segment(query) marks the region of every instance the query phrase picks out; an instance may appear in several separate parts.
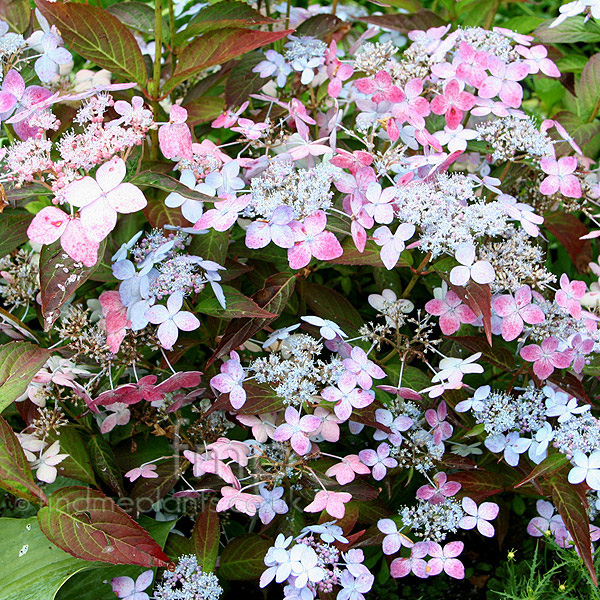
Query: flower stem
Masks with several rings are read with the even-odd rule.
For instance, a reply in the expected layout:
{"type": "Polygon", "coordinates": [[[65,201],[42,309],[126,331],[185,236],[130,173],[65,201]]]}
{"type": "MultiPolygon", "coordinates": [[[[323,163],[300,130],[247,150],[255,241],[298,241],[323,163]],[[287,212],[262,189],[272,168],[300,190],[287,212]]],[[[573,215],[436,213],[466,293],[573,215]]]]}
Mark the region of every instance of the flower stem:
{"type": "MultiPolygon", "coordinates": [[[[155,119],[158,117],[158,101],[160,90],[161,64],[162,42],[162,0],[155,0],[155,23],[154,27],[155,39],[155,49],[153,69],[153,77],[149,89],[149,94],[152,99],[155,119]]],[[[151,157],[154,161],[158,159],[158,131],[154,128],[151,132],[151,157]]]]}

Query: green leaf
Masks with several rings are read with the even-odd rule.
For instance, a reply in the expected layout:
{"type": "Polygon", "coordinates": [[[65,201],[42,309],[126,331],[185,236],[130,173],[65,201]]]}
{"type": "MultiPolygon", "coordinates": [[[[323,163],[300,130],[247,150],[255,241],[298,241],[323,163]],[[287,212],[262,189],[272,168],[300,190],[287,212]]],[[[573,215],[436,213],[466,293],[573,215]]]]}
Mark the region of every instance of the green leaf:
{"type": "Polygon", "coordinates": [[[27,229],[33,217],[30,213],[11,211],[6,210],[0,216],[0,257],[3,257],[11,252],[19,246],[28,240],[27,229]]]}
{"type": "Polygon", "coordinates": [[[215,198],[196,191],[189,188],[174,178],[168,175],[162,173],[150,171],[141,171],[132,177],[129,182],[137,186],[155,188],[168,192],[175,192],[186,198],[208,202],[214,202],[215,198]]]}
{"type": "Polygon", "coordinates": [[[0,346],[0,413],[17,398],[23,394],[36,373],[40,370],[51,355],[50,351],[27,342],[14,341],[0,346]]]}
{"type": "Polygon", "coordinates": [[[131,564],[147,567],[165,567],[170,561],[160,547],[144,529],[130,517],[109,498],[91,488],[75,487],[60,488],[49,497],[49,504],[38,511],[38,520],[41,530],[52,543],[78,558],[118,564],[131,564]]]}
{"type": "Polygon", "coordinates": [[[199,234],[194,236],[189,247],[189,252],[206,260],[211,260],[221,265],[224,265],[227,257],[229,242],[229,231],[219,232],[211,228],[206,234],[199,234]]]}
{"type": "Polygon", "coordinates": [[[220,520],[218,514],[213,506],[208,505],[200,514],[194,526],[191,539],[193,549],[204,572],[213,572],[215,568],[218,556],[220,535],[220,520]]]}
{"type": "Polygon", "coordinates": [[[58,2],[54,3],[47,0],[36,0],[36,4],[43,16],[60,30],[62,36],[69,48],[102,68],[122,77],[128,81],[132,81],[144,86],[147,81],[146,67],[139,47],[133,35],[119,19],[103,9],[87,4],[58,2]]]}
{"type": "Polygon", "coordinates": [[[243,385],[246,392],[246,400],[243,406],[239,409],[233,409],[229,400],[229,394],[224,394],[220,396],[218,400],[214,402],[205,414],[207,416],[218,410],[224,410],[241,414],[250,415],[263,414],[282,410],[284,406],[282,398],[275,393],[267,384],[257,384],[250,382],[243,385]]]}
{"type": "Polygon", "coordinates": [[[180,84],[209,67],[223,63],[236,57],[285,37],[292,32],[291,30],[272,32],[258,31],[247,29],[241,29],[228,27],[204,34],[190,43],[180,57],[173,75],[165,84],[162,89],[163,93],[167,94],[180,84]]]}
{"type": "Polygon", "coordinates": [[[88,449],[82,438],[75,427],[71,426],[67,426],[60,429],[60,435],[55,434],[50,436],[50,442],[59,441],[61,452],[69,454],[57,467],[60,475],[95,485],[96,481],[88,449]]]}
{"type": "Polygon", "coordinates": [[[587,270],[587,266],[593,259],[591,241],[579,239],[588,233],[588,229],[574,214],[557,211],[550,211],[544,214],[544,226],[565,248],[579,271],[587,270]]]}
{"type": "Polygon", "coordinates": [[[576,54],[568,54],[556,60],[556,64],[560,71],[564,72],[581,73],[587,63],[587,57],[582,55],[576,54]]]}
{"type": "Polygon", "coordinates": [[[332,14],[318,14],[308,18],[299,25],[296,30],[295,35],[300,36],[311,36],[322,40],[326,38],[347,25],[344,21],[332,14]]]}
{"type": "Polygon", "coordinates": [[[111,447],[101,435],[95,435],[91,437],[88,445],[94,468],[101,481],[110,488],[113,492],[122,497],[126,495],[123,486],[121,472],[117,464],[111,447]]]}
{"type": "Polygon", "coordinates": [[[207,6],[199,11],[189,22],[185,29],[174,36],[174,44],[177,46],[185,42],[191,38],[210,31],[228,27],[243,28],[258,25],[271,24],[276,22],[274,19],[264,16],[244,2],[222,1],[215,4],[207,6]]]}
{"type": "Polygon", "coordinates": [[[575,87],[575,91],[578,101],[578,115],[583,121],[590,122],[596,117],[600,108],[600,52],[589,58],[584,68],[580,78],[576,83],[575,87]]]}
{"type": "Polygon", "coordinates": [[[234,107],[239,106],[249,98],[250,94],[256,93],[262,88],[265,83],[265,79],[261,77],[258,72],[253,72],[254,67],[264,60],[264,56],[259,53],[248,53],[233,65],[228,75],[225,87],[225,99],[228,107],[234,107]]]}
{"type": "Polygon", "coordinates": [[[229,286],[222,286],[226,300],[226,307],[224,310],[210,289],[209,295],[201,300],[195,308],[200,313],[218,317],[224,319],[241,318],[246,317],[253,318],[253,317],[270,319],[279,316],[263,309],[257,305],[254,301],[243,294],[238,290],[229,286]]]}
{"type": "Polygon", "coordinates": [[[359,313],[349,301],[343,296],[334,290],[327,286],[311,283],[307,283],[305,287],[305,293],[307,306],[319,317],[335,321],[346,333],[350,332],[354,332],[358,333],[358,329],[363,325],[363,321],[359,313]]]}
{"type": "Polygon", "coordinates": [[[0,0],[0,15],[2,15],[2,20],[6,21],[12,29],[19,33],[23,34],[29,25],[31,8],[29,0],[0,0]]]}
{"type": "Polygon", "coordinates": [[[547,111],[549,113],[554,105],[555,105],[562,100],[564,93],[564,89],[563,85],[559,80],[547,78],[534,79],[534,87],[537,94],[544,104],[547,111]]]}
{"type": "Polygon", "coordinates": [[[574,485],[570,484],[564,477],[556,477],[549,480],[553,502],[562,518],[567,529],[571,535],[574,543],[595,585],[597,585],[597,578],[593,562],[591,539],[586,497],[582,484],[574,485]]]}
{"type": "Polygon", "coordinates": [[[421,30],[425,30],[429,28],[444,25],[443,19],[430,10],[422,10],[414,14],[390,13],[392,14],[377,15],[365,17],[360,17],[358,20],[403,33],[407,33],[416,29],[421,30]]]}
{"type": "Polygon", "coordinates": [[[561,43],[595,42],[600,41],[600,26],[593,20],[585,21],[583,16],[575,16],[567,19],[555,27],[549,28],[555,19],[548,20],[537,28],[534,33],[535,36],[539,42],[552,44],[561,43]]]}
{"type": "Polygon", "coordinates": [[[154,504],[166,496],[173,488],[180,479],[189,464],[188,461],[176,459],[170,459],[157,466],[156,473],[158,477],[149,479],[141,478],[137,480],[133,489],[130,493],[130,498],[123,498],[124,503],[130,500],[134,501],[134,514],[149,512],[154,504]]]}
{"type": "Polygon", "coordinates": [[[32,471],[18,439],[10,426],[4,419],[0,416],[0,487],[21,498],[38,504],[40,500],[46,502],[46,497],[42,490],[34,483],[32,471]]]}
{"type": "Polygon", "coordinates": [[[273,540],[269,538],[254,534],[247,534],[236,539],[229,543],[225,548],[220,559],[219,575],[224,578],[230,580],[240,580],[255,579],[259,578],[265,569],[264,558],[268,550],[273,545],[273,540]]]}
{"type": "MultiPolygon", "coordinates": [[[[262,308],[276,315],[280,315],[294,290],[297,276],[290,276],[283,273],[279,273],[272,276],[267,279],[264,287],[253,296],[253,300],[262,308]]],[[[213,355],[209,360],[208,366],[218,358],[227,354],[249,339],[274,318],[255,318],[235,319],[231,321],[213,355]]]]}
{"type": "Polygon", "coordinates": [[[201,96],[183,106],[188,112],[188,117],[187,124],[193,126],[213,120],[221,114],[225,107],[225,100],[219,96],[201,96]]]}
{"type": "MultiPolygon", "coordinates": [[[[338,258],[326,261],[330,263],[355,266],[372,266],[385,268],[380,257],[380,252],[381,248],[372,240],[367,241],[363,253],[359,252],[352,239],[349,237],[342,242],[343,254],[338,258]]],[[[412,265],[412,257],[409,251],[404,250],[400,257],[396,267],[406,267],[412,265]]]]}
{"type": "Polygon", "coordinates": [[[570,463],[566,456],[561,453],[553,453],[548,456],[540,463],[534,467],[528,476],[514,486],[516,488],[520,487],[539,477],[546,477],[560,470],[570,463]]]}
{"type": "Polygon", "coordinates": [[[0,599],[5,600],[52,600],[62,585],[76,573],[94,566],[94,563],[78,559],[49,543],[40,530],[36,517],[24,519],[0,518],[0,526],[3,542],[0,546],[0,599]]]}
{"type": "Polygon", "coordinates": [[[529,34],[542,25],[547,20],[543,18],[534,16],[519,15],[518,17],[515,17],[503,22],[501,26],[521,34],[529,34]]]}
{"type": "Polygon", "coordinates": [[[451,336],[449,339],[459,344],[468,350],[473,353],[481,352],[483,360],[508,372],[512,372],[514,368],[514,354],[507,348],[501,346],[499,341],[496,342],[493,348],[481,337],[473,336],[451,336]]]}
{"type": "MultiPolygon", "coordinates": [[[[125,2],[118,2],[107,7],[106,10],[118,19],[118,20],[129,28],[147,34],[153,34],[155,25],[155,11],[151,5],[136,1],[127,1],[125,2]]],[[[163,33],[168,31],[169,27],[167,21],[163,18],[163,33]]]]}
{"type": "Polygon", "coordinates": [[[92,267],[86,267],[80,263],[75,261],[64,252],[59,240],[49,245],[43,246],[40,256],[40,282],[41,308],[44,319],[44,330],[48,331],[60,315],[60,308],[89,277],[100,265],[105,251],[107,240],[101,242],[98,252],[98,262],[92,267]]]}
{"type": "Polygon", "coordinates": [[[155,228],[163,228],[166,224],[178,227],[187,227],[191,225],[183,216],[179,208],[170,208],[165,205],[164,200],[155,197],[149,198],[146,207],[142,210],[151,226],[155,228]]]}

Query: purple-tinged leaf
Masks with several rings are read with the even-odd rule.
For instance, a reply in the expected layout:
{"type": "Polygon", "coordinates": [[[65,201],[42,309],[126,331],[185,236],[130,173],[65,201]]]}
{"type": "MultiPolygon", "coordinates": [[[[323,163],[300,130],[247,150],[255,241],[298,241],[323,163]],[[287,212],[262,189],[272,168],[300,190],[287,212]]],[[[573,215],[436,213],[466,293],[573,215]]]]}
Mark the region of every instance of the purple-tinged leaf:
{"type": "Polygon", "coordinates": [[[212,505],[208,505],[199,515],[193,529],[191,538],[193,551],[196,555],[199,563],[201,565],[204,572],[213,572],[216,566],[219,548],[220,534],[220,520],[219,515],[212,505]]]}
{"type": "Polygon", "coordinates": [[[46,497],[43,491],[34,482],[32,471],[18,440],[10,425],[0,416],[0,487],[16,496],[35,503],[46,502],[46,497]]]}
{"type": "Polygon", "coordinates": [[[128,81],[134,81],[143,86],[147,81],[146,67],[139,47],[132,33],[119,19],[103,9],[92,5],[70,2],[51,2],[47,0],[36,0],[36,5],[49,22],[57,27],[69,48],[102,68],[106,69],[128,81]]]}
{"type": "Polygon", "coordinates": [[[114,564],[128,564],[146,567],[166,567],[170,562],[167,556],[149,533],[138,524],[110,499],[99,492],[85,487],[74,486],[59,489],[50,496],[49,503],[38,512],[38,522],[43,533],[54,544],[77,558],[114,564]]]}
{"type": "Polygon", "coordinates": [[[28,342],[15,341],[0,346],[0,413],[26,391],[29,384],[35,375],[43,366],[50,356],[51,352],[28,342]]]}
{"type": "Polygon", "coordinates": [[[42,303],[41,309],[44,320],[44,330],[48,331],[60,315],[60,308],[101,264],[106,246],[106,239],[100,243],[98,254],[98,262],[92,267],[86,267],[82,264],[75,261],[63,251],[59,240],[49,245],[43,246],[40,257],[40,291],[42,303]]]}

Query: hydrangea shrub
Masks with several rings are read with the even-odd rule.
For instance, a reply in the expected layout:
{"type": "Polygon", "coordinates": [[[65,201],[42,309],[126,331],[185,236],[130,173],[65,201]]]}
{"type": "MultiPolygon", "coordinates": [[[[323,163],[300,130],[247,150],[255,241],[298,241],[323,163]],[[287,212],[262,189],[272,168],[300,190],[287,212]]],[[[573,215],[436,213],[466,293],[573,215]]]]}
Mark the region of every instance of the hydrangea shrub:
{"type": "Polygon", "coordinates": [[[596,583],[593,553],[600,534],[600,426],[596,404],[600,363],[598,238],[600,59],[568,52],[573,42],[599,42],[597,3],[576,1],[560,7],[557,17],[530,27],[479,1],[471,11],[447,1],[437,13],[415,1],[385,5],[256,5],[230,0],[210,4],[170,1],[97,3],[0,1],[0,119],[3,137],[0,152],[0,485],[3,489],[0,526],[6,542],[0,574],[0,598],[216,600],[246,582],[287,598],[363,600],[391,579],[466,578],[470,567],[469,544],[505,538],[515,497],[534,515],[509,525],[575,553],[596,583]]]}

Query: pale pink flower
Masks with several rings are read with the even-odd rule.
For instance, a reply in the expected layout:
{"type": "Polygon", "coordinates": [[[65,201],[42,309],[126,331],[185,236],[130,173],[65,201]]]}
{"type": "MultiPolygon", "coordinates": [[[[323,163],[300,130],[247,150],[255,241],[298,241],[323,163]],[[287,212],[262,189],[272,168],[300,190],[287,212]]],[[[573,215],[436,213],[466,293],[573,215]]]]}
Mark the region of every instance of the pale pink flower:
{"type": "Polygon", "coordinates": [[[123,183],[126,173],[126,164],[121,158],[115,157],[98,168],[95,180],[90,175],[74,181],[64,188],[63,193],[65,200],[73,206],[80,208],[81,222],[88,238],[98,242],[102,241],[115,227],[118,213],[133,213],[142,209],[148,204],[141,190],[131,183],[123,183]]]}
{"type": "Polygon", "coordinates": [[[488,61],[488,68],[491,74],[487,76],[479,89],[479,96],[483,98],[490,98],[499,97],[504,103],[513,108],[517,108],[521,105],[523,94],[523,90],[521,86],[518,82],[526,77],[529,73],[529,66],[523,62],[514,62],[507,65],[499,58],[492,55],[488,61]]]}
{"type": "Polygon", "coordinates": [[[530,74],[535,74],[541,71],[544,74],[550,77],[560,77],[560,71],[552,60],[548,58],[548,51],[546,47],[542,45],[538,45],[528,48],[518,44],[515,48],[518,53],[525,59],[524,63],[528,66],[530,74]]]}
{"type": "Polygon", "coordinates": [[[405,100],[405,95],[401,89],[395,85],[390,75],[387,71],[383,70],[378,72],[372,77],[361,78],[354,81],[356,88],[362,93],[371,95],[374,103],[379,103],[385,100],[393,103],[405,100]]]}
{"type": "Polygon", "coordinates": [[[541,499],[537,501],[536,506],[539,516],[532,518],[527,527],[527,533],[534,537],[541,537],[545,535],[546,531],[551,531],[553,534],[559,527],[564,527],[564,523],[562,518],[559,514],[555,514],[555,507],[549,502],[541,499]]]}
{"type": "Polygon", "coordinates": [[[22,141],[35,136],[38,132],[38,128],[30,125],[29,122],[35,111],[34,109],[38,103],[46,101],[52,96],[52,92],[43,87],[36,85],[25,87],[25,83],[21,75],[18,71],[12,69],[5,75],[0,92],[0,122],[9,119],[15,110],[19,113],[23,113],[16,121],[12,122],[14,131],[22,141]]]}
{"type": "Polygon", "coordinates": [[[246,402],[246,392],[243,387],[243,383],[245,374],[237,352],[233,351],[230,354],[230,359],[222,364],[220,369],[221,373],[213,377],[210,381],[210,385],[215,389],[222,393],[228,393],[230,402],[233,408],[237,410],[241,408],[246,402]]]}
{"type": "Polygon", "coordinates": [[[170,351],[178,338],[179,330],[186,331],[191,331],[200,327],[200,322],[195,315],[188,311],[182,311],[183,299],[183,294],[180,292],[174,292],[169,296],[166,306],[159,304],[154,305],[145,312],[145,316],[151,323],[159,325],[157,332],[158,338],[163,348],[170,351]]]}
{"type": "Polygon", "coordinates": [[[71,216],[54,206],[47,206],[35,215],[27,230],[27,235],[31,241],[47,245],[51,244],[60,238],[62,248],[68,256],[88,267],[94,266],[98,259],[99,242],[92,240],[87,236],[87,232],[80,218],[71,216]]]}
{"type": "Polygon", "coordinates": [[[436,96],[432,101],[430,105],[431,111],[435,114],[445,116],[447,126],[451,129],[456,129],[460,124],[463,118],[463,113],[469,111],[475,104],[476,100],[475,96],[463,90],[461,85],[458,80],[452,79],[445,84],[443,94],[436,96]]]}
{"type": "Polygon", "coordinates": [[[456,68],[456,77],[466,82],[477,89],[485,79],[487,75],[486,71],[488,63],[489,54],[484,51],[474,49],[471,45],[466,42],[460,42],[459,46],[458,61],[456,68]]]}
{"type": "Polygon", "coordinates": [[[462,499],[462,506],[467,516],[462,517],[459,523],[460,528],[467,530],[477,527],[478,531],[483,535],[490,538],[494,536],[494,528],[489,522],[497,517],[499,510],[499,506],[491,502],[485,502],[478,506],[469,496],[462,499]]]}
{"type": "Polygon", "coordinates": [[[565,156],[557,160],[553,157],[543,157],[540,161],[540,168],[549,175],[542,182],[539,189],[542,194],[547,195],[551,195],[560,191],[564,196],[574,198],[580,198],[582,194],[580,182],[574,173],[577,168],[577,158],[573,156],[565,156]]]}
{"type": "Polygon", "coordinates": [[[390,456],[390,447],[387,443],[383,443],[378,446],[377,451],[370,449],[360,450],[359,455],[360,459],[363,463],[371,468],[373,478],[377,481],[384,479],[388,469],[395,468],[398,464],[397,460],[390,456]]]}
{"type": "Polygon", "coordinates": [[[541,346],[537,344],[531,344],[522,348],[520,352],[521,357],[526,361],[534,363],[533,368],[535,375],[541,379],[547,379],[554,372],[555,368],[563,369],[568,367],[572,361],[569,353],[558,350],[559,341],[556,337],[552,336],[542,340],[541,346]]]}
{"type": "Polygon", "coordinates": [[[414,234],[416,229],[414,225],[409,223],[401,223],[393,234],[387,226],[380,227],[374,231],[373,237],[377,245],[381,246],[380,256],[383,263],[388,270],[394,269],[401,255],[405,248],[405,242],[409,240],[414,234]]]}
{"type": "Polygon", "coordinates": [[[201,230],[211,228],[219,232],[223,232],[231,228],[237,220],[240,212],[248,205],[250,196],[242,196],[238,198],[232,197],[214,203],[214,207],[205,212],[195,224],[193,228],[196,230],[201,230]]]}
{"type": "Polygon", "coordinates": [[[129,422],[131,414],[127,404],[120,402],[116,402],[107,407],[107,410],[113,413],[106,417],[101,426],[101,433],[105,434],[111,431],[116,425],[125,425],[129,422]]]}
{"type": "Polygon", "coordinates": [[[245,101],[236,111],[229,109],[217,117],[210,125],[214,128],[229,128],[235,125],[239,117],[245,110],[249,106],[249,101],[245,101]]]}
{"type": "Polygon", "coordinates": [[[368,215],[372,217],[376,223],[388,224],[392,222],[394,215],[394,209],[393,204],[398,192],[397,188],[393,186],[386,188],[382,190],[382,186],[378,182],[374,181],[369,184],[366,191],[366,196],[367,202],[364,207],[368,215]]]}
{"type": "Polygon", "coordinates": [[[343,82],[349,79],[352,75],[354,71],[354,67],[350,64],[341,62],[337,57],[337,44],[335,40],[332,40],[330,45],[326,54],[326,64],[327,74],[330,80],[328,86],[328,93],[330,97],[337,98],[341,91],[343,82]]]}
{"type": "Polygon", "coordinates": [[[139,575],[135,582],[131,577],[125,576],[116,577],[111,580],[112,591],[116,594],[119,599],[124,600],[149,600],[148,594],[144,592],[152,583],[153,577],[153,571],[150,569],[139,575]]]}
{"type": "Polygon", "coordinates": [[[314,500],[309,505],[304,508],[304,512],[320,512],[324,510],[331,516],[337,519],[342,519],[345,514],[345,504],[351,500],[352,500],[352,494],[345,492],[337,492],[322,490],[316,493],[314,500]]]}
{"type": "Polygon", "coordinates": [[[456,558],[461,554],[464,548],[464,543],[461,541],[454,541],[447,544],[443,547],[439,544],[429,540],[429,554],[432,558],[427,562],[427,569],[430,577],[437,575],[443,571],[448,575],[457,579],[463,579],[465,574],[462,562],[456,558]]]}
{"type": "Polygon", "coordinates": [[[475,261],[475,246],[469,242],[463,242],[457,248],[455,252],[455,258],[461,264],[452,269],[450,273],[450,280],[453,285],[460,286],[466,285],[470,279],[480,284],[488,284],[495,280],[495,273],[491,264],[487,261],[483,260],[475,261]]]}
{"type": "Polygon", "coordinates": [[[59,441],[56,441],[43,451],[41,455],[32,466],[32,469],[36,470],[36,475],[37,479],[46,483],[53,483],[56,479],[58,472],[56,466],[58,464],[68,457],[68,454],[60,454],[60,448],[59,441]]]}
{"type": "Polygon", "coordinates": [[[281,248],[291,248],[294,244],[294,234],[290,224],[294,219],[293,209],[286,205],[281,205],[274,210],[269,221],[259,220],[253,222],[247,227],[246,234],[245,243],[248,248],[257,249],[267,246],[271,241],[281,248]]]}
{"type": "Polygon", "coordinates": [[[161,126],[158,131],[160,148],[165,158],[176,160],[191,158],[193,153],[192,148],[192,137],[189,127],[186,123],[188,111],[175,103],[170,109],[169,118],[169,123],[161,126]]]}
{"type": "Polygon", "coordinates": [[[428,313],[439,317],[439,325],[444,335],[452,335],[460,328],[461,324],[471,324],[476,321],[477,317],[474,313],[471,308],[464,304],[458,295],[452,290],[448,291],[446,286],[434,290],[435,299],[428,301],[425,305],[425,309],[428,313]]]}
{"type": "Polygon", "coordinates": [[[311,444],[307,434],[311,434],[317,430],[321,423],[319,418],[312,415],[305,415],[300,418],[300,414],[294,407],[288,406],[285,412],[285,422],[276,429],[273,434],[273,439],[280,442],[290,440],[291,445],[295,452],[300,455],[304,455],[309,451],[311,444]]]}
{"type": "Polygon", "coordinates": [[[531,289],[528,285],[524,285],[515,292],[514,296],[509,294],[499,296],[495,298],[492,305],[494,310],[498,316],[502,317],[502,323],[501,330],[503,339],[507,341],[511,341],[517,338],[522,332],[524,327],[524,323],[532,324],[537,324],[541,323],[545,320],[545,316],[542,310],[536,305],[532,303],[532,296],[531,289]]]}
{"type": "Polygon", "coordinates": [[[433,439],[435,445],[439,445],[443,441],[451,437],[454,428],[445,420],[447,416],[447,408],[446,403],[442,401],[436,410],[432,409],[428,409],[425,413],[425,418],[428,424],[432,427],[433,439]]]}
{"type": "Polygon", "coordinates": [[[321,391],[321,396],[329,402],[334,403],[334,411],[336,415],[340,420],[345,421],[350,418],[353,409],[360,409],[370,405],[375,400],[374,392],[356,387],[356,378],[352,373],[347,371],[340,378],[336,386],[330,386],[321,391]]]}
{"type": "MultiPolygon", "coordinates": [[[[276,428],[275,424],[277,415],[277,413],[271,413],[259,414],[258,416],[252,415],[236,415],[237,420],[242,423],[242,424],[252,428],[252,434],[257,441],[263,443],[273,436],[272,435],[276,428]]],[[[316,414],[319,409],[315,409],[315,414],[316,414]]]]}
{"type": "Polygon", "coordinates": [[[340,257],[343,253],[343,249],[334,234],[325,230],[327,218],[324,212],[320,210],[305,218],[304,223],[294,222],[290,224],[294,232],[294,246],[288,249],[288,257],[290,268],[295,269],[301,269],[309,264],[312,257],[322,260],[330,260],[340,257]]]}
{"type": "Polygon", "coordinates": [[[587,291],[587,286],[585,282],[581,281],[570,281],[567,275],[563,273],[560,278],[560,290],[556,291],[555,300],[556,304],[565,309],[573,318],[577,319],[581,318],[582,310],[580,301],[587,291]]]}
{"type": "Polygon", "coordinates": [[[248,465],[248,456],[250,452],[250,446],[244,442],[229,439],[221,436],[217,441],[207,445],[205,450],[210,451],[210,456],[219,460],[229,459],[244,467],[248,465]]]}
{"type": "Polygon", "coordinates": [[[581,373],[586,363],[586,356],[592,352],[595,344],[593,339],[588,337],[583,337],[578,332],[570,341],[571,350],[572,366],[573,370],[577,373],[581,373]]]}
{"type": "Polygon", "coordinates": [[[156,473],[156,465],[152,464],[145,464],[130,470],[124,475],[132,482],[136,480],[140,477],[147,479],[158,478],[158,473],[156,473]]]}
{"type": "Polygon", "coordinates": [[[345,457],[339,462],[328,469],[325,473],[328,477],[335,477],[337,481],[341,486],[351,482],[355,479],[356,474],[370,474],[370,469],[362,463],[358,455],[352,454],[345,457]]]}
{"type": "Polygon", "coordinates": [[[339,425],[342,421],[331,411],[324,407],[319,406],[314,411],[314,416],[318,417],[321,421],[321,425],[319,427],[315,436],[319,436],[324,440],[330,442],[337,442],[340,437],[340,430],[339,425]]]}
{"type": "Polygon", "coordinates": [[[386,518],[378,520],[377,524],[379,531],[385,534],[382,544],[382,549],[385,555],[392,555],[399,551],[402,546],[409,548],[413,548],[414,544],[409,538],[402,533],[398,531],[397,524],[391,519],[386,518]]]}
{"type": "Polygon", "coordinates": [[[225,486],[221,490],[222,497],[217,504],[216,508],[217,512],[221,512],[233,508],[241,512],[250,516],[254,516],[264,499],[260,496],[246,493],[231,487],[225,486]]]}
{"type": "Polygon", "coordinates": [[[426,569],[427,565],[424,557],[428,555],[429,546],[428,542],[417,542],[411,549],[411,554],[410,558],[406,558],[400,557],[393,560],[390,566],[390,574],[395,578],[405,577],[411,572],[421,578],[427,578],[429,575],[426,569]]]}
{"type": "Polygon", "coordinates": [[[131,329],[131,323],[127,318],[127,308],[122,304],[119,291],[104,291],[99,297],[99,301],[101,305],[107,337],[106,342],[110,350],[113,354],[117,354],[128,329],[131,329]]]}
{"type": "Polygon", "coordinates": [[[185,458],[193,464],[193,472],[195,477],[199,477],[206,473],[214,474],[233,486],[237,489],[240,489],[240,484],[238,480],[235,476],[230,466],[226,464],[222,461],[216,458],[207,458],[207,454],[201,455],[186,449],[183,454],[185,458]]]}
{"type": "Polygon", "coordinates": [[[257,140],[262,136],[264,131],[269,128],[269,124],[260,122],[258,123],[246,118],[239,118],[237,122],[237,126],[231,127],[231,131],[235,131],[240,133],[250,140],[257,140]]]}
{"type": "Polygon", "coordinates": [[[401,124],[407,121],[417,129],[422,130],[425,126],[425,122],[424,118],[430,114],[430,105],[426,98],[422,97],[423,87],[423,80],[418,78],[413,78],[408,81],[404,88],[405,98],[403,101],[394,103],[392,107],[392,115],[401,124]]]}
{"type": "Polygon", "coordinates": [[[369,359],[367,353],[361,348],[357,346],[352,349],[350,357],[343,360],[343,366],[355,375],[357,383],[365,390],[371,389],[373,383],[372,378],[381,379],[385,377],[385,372],[379,366],[369,359]]]}
{"type": "Polygon", "coordinates": [[[448,497],[454,496],[461,488],[461,484],[454,481],[448,481],[446,473],[442,472],[439,472],[434,475],[433,480],[435,487],[431,485],[425,485],[420,487],[417,491],[416,497],[423,500],[427,500],[432,504],[441,504],[448,497]]]}

